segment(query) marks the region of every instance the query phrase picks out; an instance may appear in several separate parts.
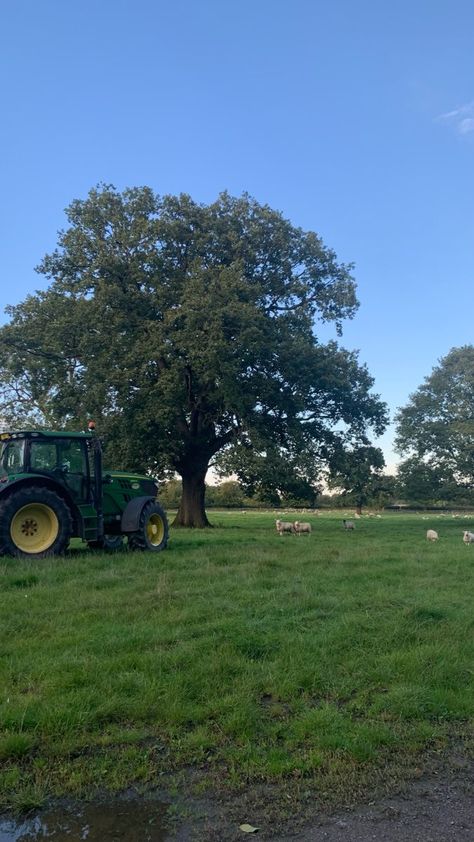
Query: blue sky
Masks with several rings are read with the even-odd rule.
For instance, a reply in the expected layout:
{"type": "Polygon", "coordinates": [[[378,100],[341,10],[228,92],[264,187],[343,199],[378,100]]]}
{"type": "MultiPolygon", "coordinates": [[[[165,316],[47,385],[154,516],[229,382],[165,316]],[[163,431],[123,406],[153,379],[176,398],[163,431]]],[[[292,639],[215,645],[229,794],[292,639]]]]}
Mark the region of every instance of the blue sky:
{"type": "MultiPolygon", "coordinates": [[[[294,224],[317,231],[343,262],[354,261],[361,307],[354,321],[345,325],[343,345],[359,350],[393,415],[451,347],[473,342],[474,212],[474,4],[468,0],[399,0],[395,5],[374,0],[168,0],[18,0],[0,7],[1,153],[0,262],[4,303],[15,303],[44,283],[33,267],[55,246],[57,230],[65,225],[64,207],[101,181],[123,187],[147,184],[160,193],[188,192],[198,201],[208,202],[225,189],[236,195],[245,190],[284,213],[294,224]]],[[[394,462],[392,428],[380,441],[389,464],[394,462]]]]}

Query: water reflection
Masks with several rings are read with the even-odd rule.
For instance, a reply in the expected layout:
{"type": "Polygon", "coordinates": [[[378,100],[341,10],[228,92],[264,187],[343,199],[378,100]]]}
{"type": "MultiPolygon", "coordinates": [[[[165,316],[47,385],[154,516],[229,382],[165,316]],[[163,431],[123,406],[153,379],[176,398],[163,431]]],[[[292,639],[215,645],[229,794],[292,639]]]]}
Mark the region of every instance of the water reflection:
{"type": "Polygon", "coordinates": [[[166,805],[157,803],[132,800],[101,804],[88,804],[72,808],[56,808],[39,813],[32,817],[16,821],[9,819],[0,819],[0,842],[33,842],[37,840],[52,839],[56,842],[78,842],[84,840],[88,842],[161,842],[167,838],[163,825],[166,805]]]}

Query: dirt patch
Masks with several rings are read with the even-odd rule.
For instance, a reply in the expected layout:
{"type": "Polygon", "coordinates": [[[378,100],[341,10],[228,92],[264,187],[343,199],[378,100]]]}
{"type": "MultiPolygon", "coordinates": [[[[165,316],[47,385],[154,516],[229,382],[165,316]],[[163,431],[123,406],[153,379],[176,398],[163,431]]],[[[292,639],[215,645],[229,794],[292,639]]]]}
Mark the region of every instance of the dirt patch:
{"type": "Polygon", "coordinates": [[[132,792],[116,798],[104,797],[88,804],[59,802],[33,816],[16,819],[0,818],[0,842],[19,842],[52,836],[60,842],[75,842],[86,838],[103,842],[139,842],[165,840],[180,842],[232,842],[251,838],[281,842],[370,842],[474,842],[474,762],[471,751],[464,746],[456,751],[453,746],[448,754],[434,751],[423,758],[423,764],[411,767],[409,784],[391,776],[388,768],[369,794],[352,789],[352,804],[332,809],[310,782],[303,779],[291,781],[278,787],[262,785],[245,788],[238,792],[230,793],[218,788],[199,794],[201,780],[197,770],[188,770],[173,781],[163,781],[163,788],[142,796],[132,792]],[[239,828],[245,823],[258,827],[256,834],[247,834],[239,828]]]}
{"type": "Polygon", "coordinates": [[[418,767],[413,770],[415,777],[396,792],[350,806],[332,810],[321,806],[315,793],[308,790],[277,792],[272,788],[262,787],[253,788],[232,797],[193,798],[188,804],[192,811],[186,820],[177,822],[174,832],[175,840],[210,840],[214,842],[241,840],[248,838],[301,842],[366,842],[373,839],[379,842],[474,842],[474,760],[463,753],[442,757],[427,757],[425,771],[418,767]],[[249,823],[259,829],[254,835],[246,834],[238,828],[241,823],[249,823]]]}

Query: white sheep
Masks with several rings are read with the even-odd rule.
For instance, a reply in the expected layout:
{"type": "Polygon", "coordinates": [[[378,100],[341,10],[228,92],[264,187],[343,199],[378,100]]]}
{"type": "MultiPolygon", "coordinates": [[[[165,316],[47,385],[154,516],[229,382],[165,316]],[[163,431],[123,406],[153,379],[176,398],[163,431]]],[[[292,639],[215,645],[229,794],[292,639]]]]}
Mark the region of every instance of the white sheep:
{"type": "Polygon", "coordinates": [[[463,542],[466,544],[474,543],[474,533],[470,531],[464,531],[463,534],[463,542]]]}
{"type": "Polygon", "coordinates": [[[298,534],[306,533],[311,534],[312,530],[311,524],[308,522],[303,522],[295,521],[293,525],[294,527],[294,531],[298,534]]]}
{"type": "Polygon", "coordinates": [[[428,529],[426,533],[426,539],[430,541],[434,541],[438,540],[439,537],[437,531],[436,531],[432,529],[428,529]]]}
{"type": "Polygon", "coordinates": [[[354,530],[355,528],[353,521],[344,519],[343,522],[343,528],[346,530],[354,530]]]}
{"type": "Polygon", "coordinates": [[[287,522],[277,519],[275,523],[276,523],[276,529],[281,537],[284,533],[294,533],[294,526],[292,522],[287,522]]]}

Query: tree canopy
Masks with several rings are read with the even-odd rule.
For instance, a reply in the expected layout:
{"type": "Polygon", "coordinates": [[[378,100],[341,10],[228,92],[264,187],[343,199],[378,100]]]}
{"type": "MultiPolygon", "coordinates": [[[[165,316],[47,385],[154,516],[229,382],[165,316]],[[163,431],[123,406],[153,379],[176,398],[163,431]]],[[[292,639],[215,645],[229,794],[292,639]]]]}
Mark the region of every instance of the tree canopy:
{"type": "Polygon", "coordinates": [[[332,466],[328,483],[329,488],[342,490],[343,495],[356,506],[358,512],[362,512],[362,507],[381,496],[386,490],[388,478],[382,473],[385,463],[382,451],[378,448],[370,445],[362,445],[349,450],[342,450],[335,459],[332,466]]]}
{"type": "Polygon", "coordinates": [[[409,502],[419,504],[434,503],[457,500],[460,490],[452,477],[443,473],[435,464],[431,464],[416,456],[412,456],[400,463],[397,472],[397,490],[400,497],[409,502]]]}
{"type": "Polygon", "coordinates": [[[319,468],[344,447],[368,442],[368,429],[379,435],[386,425],[386,407],[372,391],[373,379],[354,353],[341,348],[337,342],[319,343],[316,333],[318,321],[334,321],[340,334],[342,321],[353,316],[358,305],[350,266],[341,264],[316,234],[295,227],[278,212],[245,195],[236,199],[223,192],[211,205],[196,204],[188,195],[159,197],[148,187],[119,191],[106,185],[93,189],[85,200],[74,200],[67,210],[68,227],[59,233],[57,250],[45,256],[37,270],[50,281],[49,287],[9,309],[10,322],[0,330],[0,363],[4,386],[0,414],[12,423],[34,423],[59,428],[78,428],[93,416],[106,439],[108,455],[115,467],[176,472],[182,477],[183,491],[177,524],[205,526],[204,481],[208,465],[217,459],[249,485],[263,475],[274,484],[297,481],[316,483],[319,468]]]}
{"type": "MultiPolygon", "coordinates": [[[[399,410],[396,420],[397,424],[396,446],[399,452],[421,460],[432,470],[427,474],[438,488],[445,482],[462,489],[472,489],[474,485],[474,346],[469,345],[453,349],[443,358],[409,400],[408,404],[399,410]]],[[[406,473],[410,467],[414,464],[409,461],[406,473]]]]}

